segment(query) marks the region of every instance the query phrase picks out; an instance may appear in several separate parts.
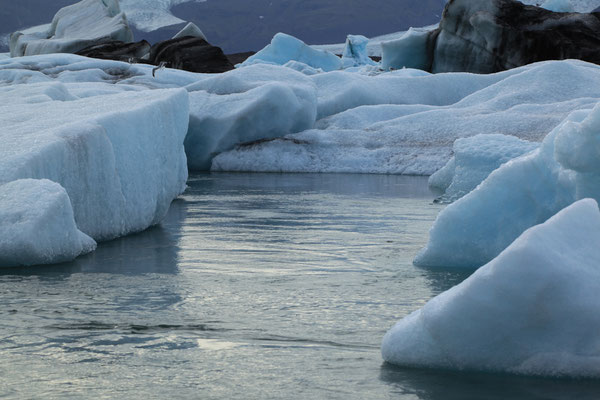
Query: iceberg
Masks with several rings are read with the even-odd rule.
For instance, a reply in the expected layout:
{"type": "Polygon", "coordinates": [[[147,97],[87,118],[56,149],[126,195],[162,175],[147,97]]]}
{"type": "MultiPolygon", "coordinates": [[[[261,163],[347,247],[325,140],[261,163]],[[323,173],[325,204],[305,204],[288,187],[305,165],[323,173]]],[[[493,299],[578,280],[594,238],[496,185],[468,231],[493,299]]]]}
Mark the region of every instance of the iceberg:
{"type": "Polygon", "coordinates": [[[435,200],[445,203],[449,203],[457,200],[461,197],[470,192],[486,178],[492,172],[505,163],[524,154],[531,152],[539,147],[539,143],[531,142],[511,136],[498,134],[479,134],[471,137],[458,139],[454,142],[453,149],[454,155],[443,168],[439,170],[429,178],[429,186],[433,189],[444,191],[444,195],[435,200]]]}
{"type": "Polygon", "coordinates": [[[342,64],[344,68],[354,67],[364,65],[376,65],[377,63],[370,59],[367,52],[367,46],[369,39],[361,35],[348,35],[346,41],[345,47],[342,56],[342,64]]]}
{"type": "Polygon", "coordinates": [[[312,48],[300,40],[292,36],[282,33],[277,33],[273,38],[271,43],[238,66],[242,67],[258,63],[266,63],[282,65],[290,61],[298,61],[308,65],[314,68],[319,68],[325,71],[330,71],[342,69],[342,62],[340,58],[333,54],[326,51],[318,50],[312,48]]]}
{"type": "Polygon", "coordinates": [[[372,76],[342,71],[336,71],[308,76],[317,88],[317,121],[312,129],[286,135],[273,140],[239,146],[232,150],[218,154],[213,160],[211,169],[215,171],[324,172],[384,173],[430,175],[444,166],[451,157],[454,140],[479,134],[502,134],[533,142],[539,142],[574,110],[591,109],[600,99],[600,67],[579,60],[542,62],[491,75],[480,75],[463,73],[431,74],[419,70],[404,69],[372,76]]]}
{"type": "Polygon", "coordinates": [[[31,33],[16,32],[11,35],[10,44],[10,52],[12,57],[54,53],[74,53],[89,46],[103,42],[116,40],[126,42],[133,42],[133,35],[129,27],[124,13],[120,10],[118,0],[84,0],[78,3],[65,7],[58,11],[48,29],[31,33]]]}
{"type": "Polygon", "coordinates": [[[96,242],[91,238],[77,229],[69,197],[64,189],[57,183],[47,180],[20,179],[10,182],[0,186],[0,268],[41,264],[46,264],[70,261],[82,254],[88,253],[96,248],[96,242]]]}
{"type": "Polygon", "coordinates": [[[184,190],[187,177],[187,167],[183,144],[189,121],[188,93],[183,89],[150,89],[141,84],[150,72],[151,66],[137,67],[118,62],[88,59],[74,55],[61,54],[12,59],[0,61],[0,123],[3,128],[0,135],[0,185],[23,179],[48,179],[61,185],[69,195],[77,228],[97,241],[110,239],[143,230],[159,222],[166,213],[172,200],[184,190]]]}
{"type": "Polygon", "coordinates": [[[185,144],[189,168],[193,170],[209,170],[212,158],[218,153],[232,149],[238,144],[284,136],[289,133],[302,131],[313,126],[316,118],[316,88],[310,79],[298,72],[289,69],[267,65],[254,65],[196,83],[188,87],[190,99],[190,122],[185,144]]]}
{"type": "Polygon", "coordinates": [[[238,144],[277,137],[311,128],[315,122],[317,110],[317,90],[313,82],[305,75],[287,68],[265,64],[257,64],[223,74],[207,78],[186,87],[190,97],[190,122],[185,144],[189,167],[194,170],[206,170],[210,168],[211,161],[215,154],[232,149],[238,144]]]}
{"type": "Polygon", "coordinates": [[[555,377],[600,377],[600,340],[596,334],[600,327],[600,321],[598,293],[600,289],[600,214],[596,200],[583,199],[561,211],[544,223],[528,229],[498,256],[460,284],[432,299],[421,309],[414,312],[398,322],[384,337],[381,349],[384,361],[403,366],[469,370],[480,370],[555,377]]]}
{"type": "Polygon", "coordinates": [[[591,110],[580,110],[572,113],[546,137],[538,150],[508,162],[495,171],[474,190],[464,197],[444,209],[438,216],[430,232],[430,237],[426,247],[415,257],[414,264],[422,266],[442,266],[476,268],[491,260],[525,230],[544,221],[578,199],[589,197],[600,200],[600,180],[597,173],[600,159],[597,143],[600,136],[600,103],[591,110]]]}
{"type": "Polygon", "coordinates": [[[395,40],[385,41],[381,43],[382,58],[381,63],[384,70],[407,68],[421,69],[426,71],[430,69],[433,61],[431,56],[433,53],[431,49],[434,44],[434,36],[431,31],[410,28],[403,36],[395,40]]]}

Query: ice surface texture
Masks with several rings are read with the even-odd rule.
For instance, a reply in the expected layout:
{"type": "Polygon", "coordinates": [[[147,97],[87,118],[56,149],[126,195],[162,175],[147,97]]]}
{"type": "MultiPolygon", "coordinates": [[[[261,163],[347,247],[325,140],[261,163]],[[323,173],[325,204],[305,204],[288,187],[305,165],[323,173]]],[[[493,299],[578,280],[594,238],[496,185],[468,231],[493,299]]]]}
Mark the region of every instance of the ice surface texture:
{"type": "Polygon", "coordinates": [[[445,203],[453,202],[471,191],[493,171],[505,162],[537,149],[539,144],[519,139],[513,136],[494,134],[481,134],[467,138],[456,139],[453,148],[454,155],[446,165],[430,177],[429,182],[430,187],[446,192],[438,200],[445,203]]]}
{"type": "Polygon", "coordinates": [[[134,67],[124,63],[89,59],[72,55],[61,54],[11,59],[0,62],[0,112],[0,143],[0,184],[27,178],[51,180],[61,185],[69,195],[78,229],[97,240],[104,240],[142,230],[159,222],[166,213],[172,200],[184,190],[187,177],[186,159],[183,144],[189,121],[188,93],[182,89],[149,90],[142,84],[150,73],[151,66],[134,67]],[[130,85],[118,83],[129,78],[130,85]]]}
{"type": "Polygon", "coordinates": [[[193,170],[206,170],[210,169],[212,159],[216,154],[231,149],[239,143],[275,138],[291,132],[298,132],[313,127],[316,118],[317,108],[316,86],[309,78],[293,70],[269,65],[253,65],[218,76],[208,78],[187,87],[190,92],[190,122],[189,129],[185,142],[189,168],[193,170]]]}
{"type": "Polygon", "coordinates": [[[382,358],[391,363],[408,366],[495,371],[544,376],[600,377],[600,319],[598,294],[600,290],[600,215],[595,200],[587,199],[578,202],[563,210],[544,223],[528,230],[497,257],[460,284],[429,301],[424,307],[401,320],[383,337],[382,358]]]}
{"type": "Polygon", "coordinates": [[[59,184],[46,180],[23,179],[10,182],[0,186],[0,267],[7,267],[54,263],[72,260],[79,255],[94,250],[96,246],[95,241],[77,229],[74,218],[69,198],[66,192],[59,184]]]}
{"type": "Polygon", "coordinates": [[[452,145],[456,139],[481,134],[504,134],[531,141],[539,142],[573,110],[590,109],[600,100],[600,67],[580,61],[542,62],[495,74],[485,75],[454,73],[432,75],[418,70],[404,69],[372,76],[345,71],[317,73],[308,77],[317,88],[317,121],[314,128],[266,142],[256,143],[219,154],[213,160],[212,169],[220,171],[321,172],[394,173],[429,175],[441,168],[452,157],[452,145]]]}
{"type": "Polygon", "coordinates": [[[600,105],[591,110],[574,112],[545,138],[540,148],[532,153],[518,158],[505,164],[494,172],[473,191],[441,212],[432,227],[428,244],[415,258],[415,264],[426,266],[449,266],[475,268],[491,260],[505,248],[527,228],[543,222],[563,208],[578,199],[590,197],[600,200],[600,182],[599,175],[600,153],[598,144],[600,136],[600,105]]]}
{"type": "Polygon", "coordinates": [[[10,52],[13,57],[19,56],[55,53],[73,53],[86,47],[103,41],[118,40],[126,42],[133,42],[133,36],[126,19],[125,14],[120,11],[118,0],[85,0],[59,10],[55,16],[48,30],[30,34],[17,32],[11,35],[10,44],[10,52]]]}

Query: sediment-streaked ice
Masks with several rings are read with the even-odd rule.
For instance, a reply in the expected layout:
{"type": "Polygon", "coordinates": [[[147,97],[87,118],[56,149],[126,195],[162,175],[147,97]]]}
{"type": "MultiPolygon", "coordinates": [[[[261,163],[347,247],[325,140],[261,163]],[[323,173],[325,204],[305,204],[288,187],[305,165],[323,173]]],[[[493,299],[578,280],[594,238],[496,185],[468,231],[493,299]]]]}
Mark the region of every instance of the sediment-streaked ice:
{"type": "Polygon", "coordinates": [[[117,40],[127,42],[133,41],[133,36],[124,13],[120,9],[118,0],[83,0],[78,3],[65,7],[58,11],[47,30],[41,29],[32,33],[22,32],[16,32],[11,35],[10,42],[10,52],[12,57],[54,53],[74,53],[86,47],[104,41],[117,40]]]}
{"type": "Polygon", "coordinates": [[[584,62],[571,60],[543,62],[495,74],[483,75],[460,73],[438,74],[434,75],[407,69],[371,76],[341,71],[336,71],[308,76],[317,87],[317,121],[314,128],[280,138],[237,148],[217,155],[213,160],[212,169],[218,171],[315,172],[395,173],[430,175],[445,165],[452,155],[452,145],[456,139],[481,134],[501,134],[538,142],[574,110],[592,108],[600,98],[600,67],[584,62]]]}

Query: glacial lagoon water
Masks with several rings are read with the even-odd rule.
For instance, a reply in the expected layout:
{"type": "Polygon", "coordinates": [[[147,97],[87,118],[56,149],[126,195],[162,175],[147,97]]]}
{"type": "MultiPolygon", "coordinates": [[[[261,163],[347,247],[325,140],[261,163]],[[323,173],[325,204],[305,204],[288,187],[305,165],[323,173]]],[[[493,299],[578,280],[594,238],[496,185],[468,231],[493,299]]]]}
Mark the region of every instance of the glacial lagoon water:
{"type": "Polygon", "coordinates": [[[426,178],[381,175],[277,174],[203,174],[190,176],[188,191],[173,203],[165,222],[143,233],[101,244],[97,251],[73,262],[54,266],[0,270],[0,398],[133,398],[276,399],[600,399],[600,381],[555,380],[494,374],[422,370],[396,367],[382,363],[379,347],[383,335],[396,321],[469,276],[465,271],[419,269],[412,265],[413,256],[426,243],[427,233],[441,206],[432,203],[434,195],[428,191],[426,178]]]}

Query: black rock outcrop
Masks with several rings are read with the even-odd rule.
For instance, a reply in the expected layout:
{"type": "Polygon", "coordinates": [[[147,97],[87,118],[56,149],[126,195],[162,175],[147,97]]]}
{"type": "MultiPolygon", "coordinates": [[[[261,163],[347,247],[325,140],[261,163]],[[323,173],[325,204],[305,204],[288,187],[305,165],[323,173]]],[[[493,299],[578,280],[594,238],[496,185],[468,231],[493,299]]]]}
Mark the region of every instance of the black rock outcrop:
{"type": "Polygon", "coordinates": [[[147,41],[143,40],[135,43],[127,43],[120,41],[115,41],[93,45],[76,52],[76,54],[88,57],[109,60],[113,60],[131,62],[142,62],[141,57],[149,53],[151,46],[147,41]]]}
{"type": "Polygon", "coordinates": [[[215,73],[226,72],[235,68],[220,48],[209,44],[206,40],[196,37],[186,36],[181,38],[172,39],[158,43],[152,46],[150,53],[149,62],[155,65],[159,65],[164,62],[168,67],[173,68],[180,69],[192,72],[215,73]]]}
{"type": "Polygon", "coordinates": [[[462,71],[478,73],[490,73],[505,70],[535,62],[548,60],[577,59],[600,64],[600,13],[557,13],[538,7],[525,5],[516,0],[450,0],[446,6],[438,29],[435,44],[430,55],[432,61],[431,72],[447,72],[462,71]]]}

